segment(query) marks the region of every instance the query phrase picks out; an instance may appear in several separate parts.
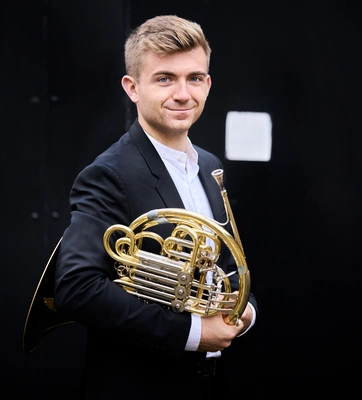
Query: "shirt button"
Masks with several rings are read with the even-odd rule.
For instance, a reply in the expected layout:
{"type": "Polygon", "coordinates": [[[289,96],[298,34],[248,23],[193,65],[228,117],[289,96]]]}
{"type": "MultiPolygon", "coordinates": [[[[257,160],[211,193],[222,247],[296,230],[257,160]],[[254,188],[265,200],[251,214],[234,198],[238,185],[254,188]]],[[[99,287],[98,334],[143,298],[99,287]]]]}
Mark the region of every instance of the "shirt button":
{"type": "Polygon", "coordinates": [[[180,154],[177,158],[177,159],[179,162],[183,161],[183,156],[181,155],[180,154]]]}

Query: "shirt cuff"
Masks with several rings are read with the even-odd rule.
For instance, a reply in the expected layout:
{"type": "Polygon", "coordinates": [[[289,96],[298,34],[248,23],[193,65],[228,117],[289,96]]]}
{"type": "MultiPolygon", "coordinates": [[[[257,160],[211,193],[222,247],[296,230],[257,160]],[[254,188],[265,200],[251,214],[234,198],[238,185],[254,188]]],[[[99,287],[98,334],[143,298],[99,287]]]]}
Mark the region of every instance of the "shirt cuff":
{"type": "Polygon", "coordinates": [[[200,343],[201,335],[201,315],[191,314],[191,326],[187,342],[185,348],[186,351],[196,351],[198,348],[200,343]]]}
{"type": "Polygon", "coordinates": [[[248,328],[242,332],[242,333],[237,336],[237,337],[241,337],[242,336],[247,332],[254,326],[256,319],[256,311],[253,305],[250,302],[248,303],[251,308],[253,315],[252,320],[248,328]]]}

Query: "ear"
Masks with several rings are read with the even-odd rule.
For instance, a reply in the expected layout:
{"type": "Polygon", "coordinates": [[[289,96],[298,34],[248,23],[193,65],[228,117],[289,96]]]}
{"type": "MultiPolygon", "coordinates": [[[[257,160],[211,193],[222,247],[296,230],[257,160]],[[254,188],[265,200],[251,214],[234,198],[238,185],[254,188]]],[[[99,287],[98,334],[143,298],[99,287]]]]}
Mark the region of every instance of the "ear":
{"type": "Polygon", "coordinates": [[[209,74],[206,79],[207,81],[207,91],[206,96],[207,98],[210,91],[212,84],[211,77],[209,74]]]}
{"type": "Polygon", "coordinates": [[[122,77],[121,83],[123,88],[131,100],[131,101],[135,103],[138,101],[137,88],[137,84],[134,78],[128,75],[126,75],[122,77]]]}

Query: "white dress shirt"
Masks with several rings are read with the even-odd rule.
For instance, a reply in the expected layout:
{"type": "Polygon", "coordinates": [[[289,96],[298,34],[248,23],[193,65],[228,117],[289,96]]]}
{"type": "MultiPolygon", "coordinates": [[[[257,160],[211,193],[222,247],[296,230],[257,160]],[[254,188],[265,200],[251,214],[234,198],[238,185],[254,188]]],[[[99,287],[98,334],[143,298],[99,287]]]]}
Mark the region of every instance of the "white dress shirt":
{"type": "MultiPolygon", "coordinates": [[[[170,175],[173,180],[183,202],[185,209],[199,213],[207,217],[213,218],[213,216],[210,205],[205,192],[198,175],[199,170],[198,161],[198,154],[193,147],[189,138],[187,138],[187,144],[185,152],[178,151],[162,144],[146,133],[152,143],[163,161],[170,175]]],[[[185,349],[187,351],[196,351],[199,345],[201,336],[201,316],[195,314],[191,314],[192,320],[191,327],[185,349]]],[[[249,303],[253,312],[253,321],[247,330],[242,333],[243,334],[253,326],[255,322],[256,314],[254,307],[249,303]]],[[[209,357],[218,357],[222,354],[219,352],[206,354],[209,357]]]]}

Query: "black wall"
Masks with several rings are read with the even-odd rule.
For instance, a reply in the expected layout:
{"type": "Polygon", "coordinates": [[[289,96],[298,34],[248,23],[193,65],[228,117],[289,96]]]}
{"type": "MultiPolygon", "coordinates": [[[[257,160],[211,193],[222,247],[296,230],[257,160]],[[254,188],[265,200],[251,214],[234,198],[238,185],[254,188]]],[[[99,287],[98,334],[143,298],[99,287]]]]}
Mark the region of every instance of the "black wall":
{"type": "Polygon", "coordinates": [[[49,334],[31,354],[24,354],[21,347],[22,332],[30,301],[47,259],[69,221],[68,194],[75,175],[100,152],[119,137],[135,115],[118,82],[123,74],[123,42],[130,28],[157,14],[175,13],[195,20],[203,26],[212,46],[211,73],[213,84],[204,115],[189,132],[192,141],[214,152],[223,160],[227,179],[226,184],[251,271],[253,288],[260,305],[260,328],[257,340],[251,343],[247,354],[240,355],[240,375],[249,388],[245,393],[248,397],[263,398],[265,394],[293,397],[293,393],[337,394],[357,389],[361,358],[360,293],[362,288],[360,267],[361,189],[360,79],[361,13],[359,3],[315,1],[312,6],[300,1],[288,6],[264,1],[249,3],[194,1],[172,5],[164,1],[96,1],[34,1],[4,2],[1,23],[2,43],[0,89],[0,128],[2,143],[0,148],[3,268],[1,283],[2,340],[5,363],[3,387],[18,395],[35,395],[39,399],[76,398],[84,347],[83,329],[79,326],[70,326],[49,334]],[[228,111],[258,111],[270,113],[273,123],[272,157],[270,162],[227,161],[224,157],[225,118],[228,111]]]}

